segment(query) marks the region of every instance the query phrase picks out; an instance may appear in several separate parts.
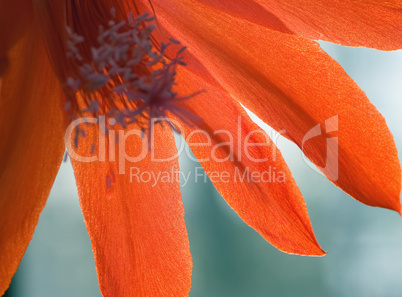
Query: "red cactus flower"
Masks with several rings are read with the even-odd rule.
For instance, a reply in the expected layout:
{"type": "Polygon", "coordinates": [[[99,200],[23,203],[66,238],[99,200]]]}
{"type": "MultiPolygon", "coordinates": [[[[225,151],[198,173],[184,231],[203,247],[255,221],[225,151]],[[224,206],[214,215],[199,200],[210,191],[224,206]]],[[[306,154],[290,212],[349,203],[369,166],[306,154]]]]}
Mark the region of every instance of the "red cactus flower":
{"type": "Polygon", "coordinates": [[[320,256],[325,254],[315,239],[303,198],[286,164],[272,141],[248,117],[240,102],[272,127],[297,144],[333,183],[362,203],[400,211],[401,170],[395,145],[384,119],[356,84],[335,61],[326,54],[314,40],[320,39],[350,46],[365,46],[383,50],[400,49],[402,42],[402,4],[398,1],[240,0],[236,1],[192,0],[87,1],[81,0],[52,1],[0,0],[0,124],[2,141],[0,145],[0,264],[0,294],[6,290],[32,237],[67,146],[72,160],[83,214],[92,243],[101,292],[105,296],[187,296],[190,289],[192,264],[178,180],[151,185],[133,177],[132,166],[157,174],[178,167],[177,151],[172,132],[167,125],[182,133],[219,192],[244,221],[280,250],[289,253],[320,256]],[[273,167],[283,175],[279,181],[244,180],[245,173],[260,174],[273,167]],[[75,126],[75,139],[65,136],[70,122],[92,115],[95,122],[75,126]],[[213,178],[216,172],[225,172],[231,177],[244,178],[227,182],[213,178]],[[329,133],[336,132],[335,146],[330,146],[322,130],[329,133]],[[112,117],[100,130],[100,116],[112,117]],[[151,148],[144,150],[144,139],[152,139],[151,148]],[[155,15],[153,31],[147,15],[155,15]],[[183,51],[176,40],[188,48],[183,51]],[[158,117],[161,123],[152,123],[158,117]],[[127,20],[129,12],[135,14],[127,20]],[[136,134],[134,130],[148,133],[136,134]]]}

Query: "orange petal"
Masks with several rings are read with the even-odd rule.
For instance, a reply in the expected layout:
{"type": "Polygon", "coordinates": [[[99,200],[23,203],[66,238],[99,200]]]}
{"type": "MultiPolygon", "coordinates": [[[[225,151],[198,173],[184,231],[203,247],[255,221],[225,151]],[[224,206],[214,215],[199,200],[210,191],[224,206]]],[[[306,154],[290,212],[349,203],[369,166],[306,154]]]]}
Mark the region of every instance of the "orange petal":
{"type": "Polygon", "coordinates": [[[63,117],[60,106],[61,89],[52,71],[44,49],[38,36],[32,30],[28,36],[20,40],[10,52],[10,67],[1,84],[0,107],[0,204],[0,296],[6,290],[32,237],[41,212],[44,206],[53,183],[63,156],[64,147],[63,140],[63,117]]]}
{"type": "Polygon", "coordinates": [[[25,0],[0,0],[0,77],[3,75],[8,65],[7,52],[17,41],[23,34],[32,20],[33,15],[31,1],[25,0]]]}
{"type": "Polygon", "coordinates": [[[402,48],[402,3],[398,0],[391,1],[375,0],[346,0],[304,0],[300,1],[280,0],[243,0],[233,1],[211,0],[201,0],[200,2],[207,4],[232,15],[263,26],[286,33],[292,33],[312,39],[328,41],[348,46],[362,46],[386,50],[393,50],[402,48]]]}
{"type": "Polygon", "coordinates": [[[242,107],[226,93],[208,84],[202,79],[182,69],[177,80],[179,90],[185,94],[190,94],[205,87],[207,91],[183,103],[186,108],[204,120],[196,129],[187,128],[185,138],[197,158],[215,186],[228,203],[246,223],[257,231],[268,241],[282,251],[293,254],[322,256],[326,253],[319,247],[312,229],[304,200],[284,160],[275,145],[262,129],[252,122],[242,107]]]}
{"type": "MultiPolygon", "coordinates": [[[[218,12],[214,9],[191,0],[172,1],[153,1],[158,17],[159,22],[167,32],[174,32],[174,37],[187,45],[191,54],[188,58],[195,57],[204,64],[204,68],[196,67],[198,61],[187,60],[189,68],[199,74],[208,69],[207,77],[213,76],[216,81],[277,131],[286,130],[285,136],[292,140],[301,147],[308,158],[323,169],[324,173],[338,186],[360,201],[369,205],[378,206],[400,211],[401,169],[394,141],[384,119],[353,80],[347,75],[340,65],[325,53],[317,43],[299,37],[270,30],[218,12]],[[307,134],[315,126],[321,132],[335,131],[339,141],[339,147],[331,144],[332,151],[328,153],[330,163],[326,163],[327,151],[325,133],[317,137],[307,134]],[[339,151],[339,162],[337,162],[337,147],[339,151]],[[334,125],[338,116],[338,128],[334,125]]],[[[333,138],[331,143],[336,144],[337,139],[333,138]]]]}
{"type": "MultiPolygon", "coordinates": [[[[134,162],[120,162],[118,158],[124,154],[116,155],[116,161],[81,162],[72,158],[81,206],[92,244],[101,291],[104,297],[159,296],[188,296],[191,284],[191,276],[192,264],[188,238],[184,220],[184,211],[181,199],[179,181],[175,173],[179,170],[177,156],[170,161],[160,162],[151,160],[149,154],[139,158],[134,162]],[[160,175],[160,179],[157,184],[151,174],[160,175]],[[119,174],[119,169],[124,169],[126,174],[119,174]]],[[[160,159],[177,155],[177,151],[172,133],[169,129],[162,130],[158,125],[155,134],[155,148],[152,152],[160,159]]],[[[141,130],[127,129],[125,135],[131,130],[139,134],[119,138],[128,156],[135,157],[148,152],[145,139],[145,145],[141,145],[141,130]]],[[[89,156],[93,143],[98,143],[98,131],[94,124],[85,128],[86,136],[78,141],[78,153],[82,156],[89,156]]],[[[96,146],[93,156],[97,156],[102,160],[102,151],[96,146]]],[[[107,147],[115,145],[115,141],[105,141],[107,147]]],[[[104,160],[113,160],[108,151],[104,160]]]]}

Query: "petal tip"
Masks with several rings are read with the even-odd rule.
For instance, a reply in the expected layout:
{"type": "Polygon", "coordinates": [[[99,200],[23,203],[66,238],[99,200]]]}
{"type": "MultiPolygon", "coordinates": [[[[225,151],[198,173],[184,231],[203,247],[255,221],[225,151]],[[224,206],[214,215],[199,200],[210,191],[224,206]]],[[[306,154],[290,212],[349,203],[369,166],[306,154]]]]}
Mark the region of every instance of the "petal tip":
{"type": "Polygon", "coordinates": [[[317,257],[322,257],[326,255],[328,253],[325,251],[320,247],[318,247],[318,250],[313,252],[314,253],[307,253],[304,255],[301,256],[317,257]]]}
{"type": "MultiPolygon", "coordinates": [[[[385,208],[389,209],[396,212],[401,216],[402,216],[402,210],[401,203],[400,199],[398,199],[398,200],[386,207],[385,208]]],[[[399,194],[398,197],[399,198],[399,194]]]]}
{"type": "Polygon", "coordinates": [[[398,212],[401,217],[402,215],[401,203],[399,202],[398,206],[396,207],[398,208],[393,209],[398,212]]]}
{"type": "Polygon", "coordinates": [[[327,252],[323,250],[317,242],[316,243],[315,241],[313,246],[306,247],[293,249],[292,250],[279,248],[277,247],[280,251],[291,255],[314,257],[321,257],[326,256],[327,252]]]}
{"type": "Polygon", "coordinates": [[[321,253],[313,256],[318,257],[322,257],[326,256],[328,252],[323,250],[324,249],[321,249],[321,253]]]}
{"type": "Polygon", "coordinates": [[[312,251],[306,252],[287,252],[285,253],[298,256],[309,257],[324,257],[328,252],[325,251],[320,248],[318,250],[311,252],[312,251]]]}

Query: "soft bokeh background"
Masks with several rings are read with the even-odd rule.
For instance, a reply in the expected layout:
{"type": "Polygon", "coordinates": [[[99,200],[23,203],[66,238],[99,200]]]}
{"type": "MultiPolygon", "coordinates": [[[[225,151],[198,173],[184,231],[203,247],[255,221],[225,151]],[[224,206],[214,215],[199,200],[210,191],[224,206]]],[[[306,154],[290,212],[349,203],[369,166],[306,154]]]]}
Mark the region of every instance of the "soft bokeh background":
{"type": "MultiPolygon", "coordinates": [[[[276,250],[253,230],[243,223],[219,195],[210,183],[189,184],[182,189],[194,266],[193,273],[193,286],[189,297],[258,297],[273,296],[277,297],[352,296],[361,297],[380,296],[394,297],[402,295],[402,218],[396,213],[386,210],[364,206],[349,197],[305,164],[298,147],[281,137],[279,145],[305,197],[314,229],[319,242],[329,254],[322,258],[310,258],[284,254],[276,250]]],[[[8,297],[100,297],[91,249],[79,206],[71,165],[63,163],[46,207],[41,217],[33,239],[9,290],[8,297]]],[[[346,48],[322,42],[323,48],[338,61],[365,91],[371,100],[385,117],[402,153],[402,52],[382,52],[361,48],[346,48]]],[[[182,157],[181,164],[183,170],[193,170],[198,165],[182,157]]]]}

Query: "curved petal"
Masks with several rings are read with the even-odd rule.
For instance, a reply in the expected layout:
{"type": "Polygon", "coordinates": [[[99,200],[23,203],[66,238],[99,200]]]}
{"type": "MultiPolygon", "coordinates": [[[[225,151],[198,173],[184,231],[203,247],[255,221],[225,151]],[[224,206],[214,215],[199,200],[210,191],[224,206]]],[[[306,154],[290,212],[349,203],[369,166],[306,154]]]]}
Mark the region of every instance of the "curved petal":
{"type": "Polygon", "coordinates": [[[292,33],[312,39],[328,41],[348,46],[362,46],[386,50],[394,50],[402,48],[402,1],[364,0],[304,0],[300,1],[282,0],[243,0],[233,1],[211,0],[199,0],[201,2],[237,17],[243,18],[249,21],[281,32],[292,33]]]}
{"type": "Polygon", "coordinates": [[[185,139],[215,186],[227,202],[247,224],[256,230],[269,242],[282,251],[293,254],[321,256],[325,254],[318,244],[313,232],[303,197],[279,151],[265,132],[252,122],[242,107],[226,93],[214,87],[199,77],[181,68],[177,81],[179,90],[185,94],[190,94],[204,88],[208,91],[182,103],[184,107],[204,120],[196,129],[185,128],[186,132],[185,139]]]}
{"type": "Polygon", "coordinates": [[[10,67],[1,84],[0,107],[0,215],[0,296],[6,290],[32,237],[41,212],[44,206],[62,160],[64,150],[63,137],[63,116],[60,106],[61,88],[52,71],[44,49],[37,35],[29,31],[29,35],[20,40],[10,52],[10,67]]]}
{"type": "Polygon", "coordinates": [[[86,224],[91,240],[101,292],[105,297],[158,296],[188,296],[191,284],[191,276],[192,264],[188,238],[184,220],[184,211],[181,199],[178,175],[177,151],[172,133],[169,129],[162,130],[160,126],[156,127],[154,148],[152,152],[157,159],[171,158],[162,162],[151,158],[147,149],[147,140],[141,137],[141,129],[134,128],[119,132],[120,145],[115,161],[111,150],[103,150],[104,146],[96,146],[93,156],[99,156],[98,161],[87,162],[79,156],[89,156],[94,142],[114,146],[115,140],[108,141],[101,136],[94,124],[85,128],[86,136],[78,141],[78,156],[71,157],[78,188],[81,206],[86,224]]]}
{"type": "Polygon", "coordinates": [[[31,1],[27,0],[0,0],[0,71],[0,77],[3,75],[8,65],[8,61],[7,54],[8,50],[12,47],[23,34],[32,20],[33,15],[31,1]]]}
{"type": "MultiPolygon", "coordinates": [[[[394,140],[383,118],[358,86],[345,72],[340,65],[325,53],[317,43],[296,36],[276,32],[218,12],[214,9],[192,0],[171,1],[153,1],[160,24],[169,32],[174,32],[174,37],[187,45],[191,54],[188,58],[195,57],[204,64],[204,70],[209,69],[208,77],[212,76],[223,87],[277,131],[286,130],[284,135],[300,146],[308,158],[321,168],[328,178],[356,199],[369,205],[383,207],[400,211],[401,169],[394,140]],[[335,132],[338,139],[334,138],[327,154],[327,138],[323,130],[335,132]]],[[[189,67],[192,71],[196,63],[191,60],[187,60],[189,67]]],[[[194,71],[200,73],[201,67],[194,71]]]]}

